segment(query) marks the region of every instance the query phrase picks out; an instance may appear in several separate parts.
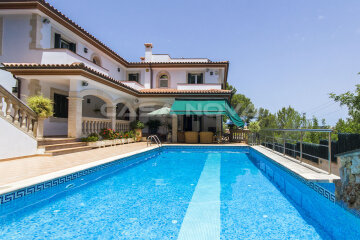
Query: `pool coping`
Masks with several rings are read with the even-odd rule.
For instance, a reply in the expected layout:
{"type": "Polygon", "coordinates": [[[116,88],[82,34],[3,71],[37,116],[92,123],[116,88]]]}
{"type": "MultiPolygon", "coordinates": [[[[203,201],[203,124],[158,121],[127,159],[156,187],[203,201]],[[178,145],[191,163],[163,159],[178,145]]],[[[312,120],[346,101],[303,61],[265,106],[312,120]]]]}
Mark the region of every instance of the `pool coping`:
{"type": "Polygon", "coordinates": [[[138,150],[123,154],[122,154],[107,158],[76,166],[57,171],[50,173],[44,174],[34,177],[29,178],[27,179],[14,182],[0,186],[0,196],[22,189],[42,183],[78,172],[95,167],[101,165],[118,160],[125,158],[130,157],[134,155],[147,152],[157,148],[157,146],[151,146],[143,149],[138,150]]]}
{"type": "Polygon", "coordinates": [[[333,174],[328,174],[327,172],[320,169],[317,169],[314,167],[305,163],[301,163],[295,159],[291,159],[280,154],[263,147],[264,146],[251,146],[251,148],[257,151],[263,155],[268,158],[287,169],[297,175],[308,181],[320,183],[332,183],[336,180],[340,179],[340,177],[333,174]]]}

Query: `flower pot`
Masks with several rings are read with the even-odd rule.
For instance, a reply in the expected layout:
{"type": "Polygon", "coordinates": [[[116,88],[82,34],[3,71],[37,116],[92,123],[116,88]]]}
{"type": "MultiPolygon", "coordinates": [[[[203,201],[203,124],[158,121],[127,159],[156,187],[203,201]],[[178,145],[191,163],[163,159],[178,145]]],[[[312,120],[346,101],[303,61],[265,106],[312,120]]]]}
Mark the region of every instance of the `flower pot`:
{"type": "Polygon", "coordinates": [[[119,139],[121,140],[121,144],[125,144],[126,143],[126,139],[122,138],[123,139],[119,139]]]}
{"type": "Polygon", "coordinates": [[[105,147],[105,142],[103,141],[97,141],[95,142],[88,142],[87,145],[94,148],[105,147]]]}
{"type": "Polygon", "coordinates": [[[142,137],[142,129],[135,129],[136,142],[137,142],[141,141],[142,137]]]}
{"type": "Polygon", "coordinates": [[[105,146],[112,146],[113,144],[113,140],[104,140],[105,144],[105,146]]]}
{"type": "Polygon", "coordinates": [[[135,142],[134,138],[129,138],[128,141],[128,143],[132,143],[135,142]]]}
{"type": "Polygon", "coordinates": [[[115,145],[119,145],[123,143],[122,142],[121,139],[115,139],[114,142],[115,140],[115,145]]]}

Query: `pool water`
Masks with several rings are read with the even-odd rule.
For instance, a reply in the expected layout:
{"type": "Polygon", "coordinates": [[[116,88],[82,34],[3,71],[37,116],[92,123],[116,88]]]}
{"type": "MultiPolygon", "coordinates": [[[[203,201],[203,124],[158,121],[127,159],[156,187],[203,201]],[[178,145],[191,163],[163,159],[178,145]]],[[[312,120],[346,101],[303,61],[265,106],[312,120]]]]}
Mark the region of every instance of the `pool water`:
{"type": "Polygon", "coordinates": [[[359,239],[360,223],[359,219],[317,193],[283,171],[253,149],[245,148],[206,148],[166,147],[158,154],[153,154],[145,161],[143,155],[129,167],[121,168],[114,166],[93,176],[87,176],[67,184],[68,188],[50,192],[46,200],[42,200],[44,196],[36,193],[31,195],[31,205],[15,207],[13,202],[11,211],[6,209],[6,204],[1,204],[0,239],[192,239],[355,239],[359,239]],[[282,177],[285,185],[278,184],[259,167],[260,162],[272,167],[272,171],[282,177]],[[338,227],[346,222],[346,227],[338,227]]]}

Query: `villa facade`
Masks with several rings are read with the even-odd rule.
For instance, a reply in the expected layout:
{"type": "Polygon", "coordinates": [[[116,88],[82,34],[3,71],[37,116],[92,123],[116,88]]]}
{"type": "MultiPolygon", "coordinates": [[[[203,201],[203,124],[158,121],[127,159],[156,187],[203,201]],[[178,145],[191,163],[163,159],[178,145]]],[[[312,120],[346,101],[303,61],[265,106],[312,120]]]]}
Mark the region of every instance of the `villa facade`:
{"type": "MultiPolygon", "coordinates": [[[[205,58],[173,58],[166,54],[153,54],[153,45],[145,42],[145,52],[138,62],[129,62],[120,56],[92,35],[65,16],[49,4],[41,0],[17,0],[13,1],[0,1],[0,61],[8,75],[2,73],[1,85],[25,103],[28,96],[40,94],[53,100],[54,104],[54,116],[44,121],[43,136],[65,136],[79,138],[105,126],[121,131],[129,129],[129,122],[135,119],[145,120],[147,113],[165,106],[171,107],[176,99],[230,99],[231,91],[225,90],[229,65],[228,61],[214,62],[205,58]]],[[[177,130],[200,131],[221,131],[221,115],[208,116],[181,116],[173,115],[171,121],[173,142],[177,141],[177,130]]],[[[4,105],[6,99],[0,99],[4,105]]]]}

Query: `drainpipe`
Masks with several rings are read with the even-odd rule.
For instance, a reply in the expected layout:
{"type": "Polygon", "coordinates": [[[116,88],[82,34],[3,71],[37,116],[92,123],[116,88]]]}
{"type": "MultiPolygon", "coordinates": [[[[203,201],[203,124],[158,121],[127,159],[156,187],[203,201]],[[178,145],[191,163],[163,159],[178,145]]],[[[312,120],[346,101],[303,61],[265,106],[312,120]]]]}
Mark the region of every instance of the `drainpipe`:
{"type": "Polygon", "coordinates": [[[151,63],[149,63],[150,71],[150,86],[151,90],[153,87],[153,72],[152,68],[151,63]]]}
{"type": "Polygon", "coordinates": [[[20,79],[14,75],[13,74],[14,79],[16,79],[17,94],[18,99],[19,99],[21,100],[20,96],[21,98],[21,79],[20,79]]]}

